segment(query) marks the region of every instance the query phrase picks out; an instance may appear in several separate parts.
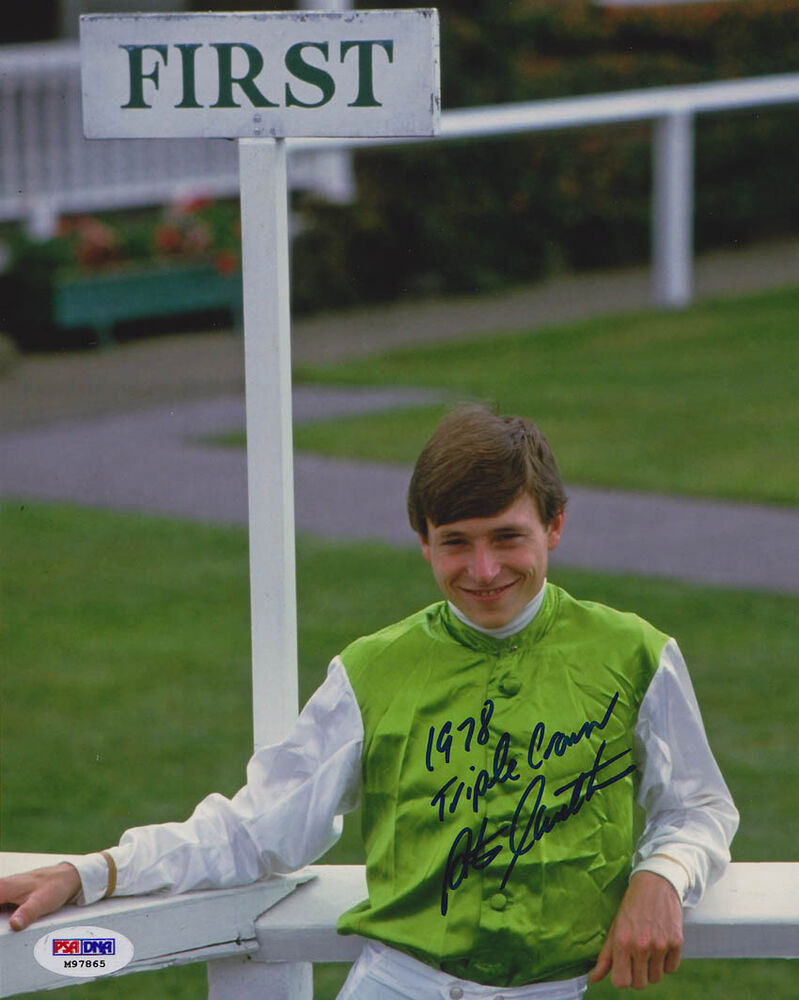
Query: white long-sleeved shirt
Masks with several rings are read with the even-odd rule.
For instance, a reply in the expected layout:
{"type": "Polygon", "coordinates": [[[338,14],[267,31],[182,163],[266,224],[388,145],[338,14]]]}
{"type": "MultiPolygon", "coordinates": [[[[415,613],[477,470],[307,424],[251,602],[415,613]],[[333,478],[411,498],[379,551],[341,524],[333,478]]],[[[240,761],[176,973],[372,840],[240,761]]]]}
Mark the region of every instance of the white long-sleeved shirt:
{"type": "MultiPolygon", "coordinates": [[[[327,678],[306,705],[286,741],[257,750],[247,766],[247,783],[231,800],[217,793],[204,798],[187,821],[132,828],[110,852],[117,867],[116,895],[226,887],[245,884],[268,874],[293,871],[321,856],[340,836],[343,814],[358,806],[364,729],[360,710],[343,664],[337,656],[330,665],[327,678]]],[[[720,876],[729,860],[729,846],[738,824],[738,813],[710,749],[685,663],[674,639],[667,642],[638,714],[635,736],[639,764],[637,798],[646,813],[646,823],[633,857],[633,871],[650,870],[668,879],[688,907],[699,902],[707,886],[720,876]]],[[[102,854],[91,854],[75,863],[83,887],[77,902],[92,903],[106,894],[109,868],[102,854]]],[[[512,625],[523,628],[537,611],[536,598],[512,625]]]]}

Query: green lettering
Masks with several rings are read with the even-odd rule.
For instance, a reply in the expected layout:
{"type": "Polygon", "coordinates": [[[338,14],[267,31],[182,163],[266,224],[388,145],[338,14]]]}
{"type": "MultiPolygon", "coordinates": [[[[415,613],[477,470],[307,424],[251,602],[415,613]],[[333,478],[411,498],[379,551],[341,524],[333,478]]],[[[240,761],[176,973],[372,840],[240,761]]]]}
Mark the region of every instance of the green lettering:
{"type": "Polygon", "coordinates": [[[293,45],[288,49],[285,58],[285,65],[288,70],[295,78],[318,88],[322,94],[316,102],[308,102],[302,101],[295,97],[288,82],[285,87],[285,94],[286,106],[295,106],[309,108],[319,107],[328,103],[334,95],[335,89],[335,84],[331,75],[320,67],[314,66],[304,61],[302,54],[303,48],[315,48],[321,52],[326,63],[328,59],[328,43],[301,42],[293,45]]]}
{"type": "Polygon", "coordinates": [[[258,49],[246,43],[211,43],[218,53],[219,88],[217,101],[212,107],[241,107],[233,100],[233,84],[238,85],[254,107],[277,107],[278,105],[268,100],[255,85],[254,79],[263,69],[263,57],[258,49]],[[232,51],[235,47],[247,53],[248,69],[242,77],[232,77],[232,51]]]}
{"type": "Polygon", "coordinates": [[[197,102],[195,84],[195,54],[197,49],[201,47],[201,43],[187,43],[183,44],[176,44],[176,48],[180,50],[181,55],[182,69],[183,96],[181,102],[174,107],[178,108],[199,108],[203,106],[197,102]]]}
{"type": "Polygon", "coordinates": [[[143,51],[150,50],[157,52],[163,60],[164,65],[166,65],[168,56],[166,45],[119,45],[128,52],[129,66],[130,94],[128,103],[120,107],[125,108],[131,108],[142,109],[152,107],[144,101],[143,88],[143,82],[147,79],[151,80],[157,90],[159,86],[159,66],[156,62],[151,72],[143,73],[143,51]]]}
{"type": "Polygon", "coordinates": [[[393,63],[393,40],[367,40],[363,41],[342,41],[340,48],[340,59],[342,63],[348,51],[353,48],[358,48],[358,94],[355,100],[347,106],[351,107],[379,107],[383,105],[375,99],[374,93],[373,72],[373,52],[375,46],[379,46],[386,52],[389,63],[393,63]]]}

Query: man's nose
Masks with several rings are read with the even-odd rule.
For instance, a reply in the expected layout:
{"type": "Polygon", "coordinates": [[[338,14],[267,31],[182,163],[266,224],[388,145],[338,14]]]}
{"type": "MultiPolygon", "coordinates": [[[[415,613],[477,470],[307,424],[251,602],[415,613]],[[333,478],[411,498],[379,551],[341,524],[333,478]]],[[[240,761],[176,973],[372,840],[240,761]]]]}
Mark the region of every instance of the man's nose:
{"type": "Polygon", "coordinates": [[[490,546],[478,544],[473,547],[471,566],[471,573],[476,582],[489,582],[495,578],[499,570],[498,562],[490,546]]]}

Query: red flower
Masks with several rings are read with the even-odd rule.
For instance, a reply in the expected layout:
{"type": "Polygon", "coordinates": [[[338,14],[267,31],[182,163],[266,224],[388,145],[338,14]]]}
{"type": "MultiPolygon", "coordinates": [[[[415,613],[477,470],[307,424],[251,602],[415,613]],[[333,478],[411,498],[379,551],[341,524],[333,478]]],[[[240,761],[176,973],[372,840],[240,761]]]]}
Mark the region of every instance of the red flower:
{"type": "Polygon", "coordinates": [[[113,230],[99,220],[92,217],[83,217],[77,220],[74,228],[77,236],[76,256],[80,264],[86,267],[98,266],[113,262],[117,257],[117,237],[113,230]]]}
{"type": "Polygon", "coordinates": [[[181,251],[182,239],[182,235],[180,230],[176,226],[169,224],[163,224],[156,229],[154,236],[154,242],[157,249],[163,252],[170,253],[175,253],[181,251]]]}
{"type": "Polygon", "coordinates": [[[188,215],[199,211],[209,206],[213,203],[211,198],[203,196],[191,196],[176,201],[172,207],[172,212],[176,215],[188,215]]]}
{"type": "Polygon", "coordinates": [[[237,257],[233,251],[225,249],[220,251],[215,258],[215,265],[217,272],[223,275],[228,275],[234,273],[238,268],[238,261],[237,257]]]}

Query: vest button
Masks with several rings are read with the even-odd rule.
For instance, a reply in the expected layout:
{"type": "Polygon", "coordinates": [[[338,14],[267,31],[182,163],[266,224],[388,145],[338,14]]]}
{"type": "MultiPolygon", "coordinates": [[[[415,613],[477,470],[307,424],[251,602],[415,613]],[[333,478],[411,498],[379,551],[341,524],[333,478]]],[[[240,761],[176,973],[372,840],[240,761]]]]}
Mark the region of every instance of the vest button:
{"type": "Polygon", "coordinates": [[[452,986],[449,991],[449,997],[453,1000],[461,1000],[464,994],[462,988],[458,986],[452,986]]]}
{"type": "Polygon", "coordinates": [[[500,692],[505,695],[511,697],[519,693],[521,686],[521,682],[516,678],[510,677],[500,681],[499,688],[500,692]]]}
{"type": "Polygon", "coordinates": [[[507,904],[507,898],[502,892],[498,892],[492,895],[489,902],[492,909],[499,911],[504,910],[507,904]]]}

